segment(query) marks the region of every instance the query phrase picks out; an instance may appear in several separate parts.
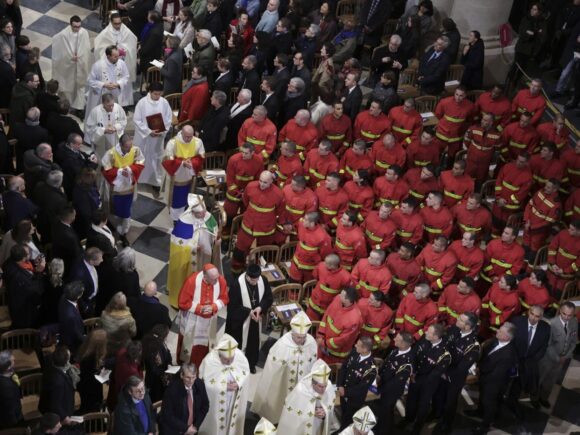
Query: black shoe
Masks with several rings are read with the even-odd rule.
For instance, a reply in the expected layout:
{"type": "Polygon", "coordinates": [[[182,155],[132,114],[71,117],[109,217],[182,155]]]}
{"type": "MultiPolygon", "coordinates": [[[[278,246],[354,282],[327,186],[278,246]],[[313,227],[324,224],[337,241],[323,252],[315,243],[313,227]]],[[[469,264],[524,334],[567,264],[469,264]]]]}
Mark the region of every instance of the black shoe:
{"type": "Polygon", "coordinates": [[[471,433],[473,435],[484,435],[488,433],[489,429],[489,427],[487,426],[479,426],[475,428],[474,428],[471,433]]]}
{"type": "Polygon", "coordinates": [[[250,368],[250,372],[251,374],[255,374],[256,373],[256,369],[255,366],[251,366],[250,368]]]}
{"type": "Polygon", "coordinates": [[[540,405],[546,408],[550,408],[551,406],[550,402],[548,400],[540,398],[538,401],[539,401],[540,405]]]}

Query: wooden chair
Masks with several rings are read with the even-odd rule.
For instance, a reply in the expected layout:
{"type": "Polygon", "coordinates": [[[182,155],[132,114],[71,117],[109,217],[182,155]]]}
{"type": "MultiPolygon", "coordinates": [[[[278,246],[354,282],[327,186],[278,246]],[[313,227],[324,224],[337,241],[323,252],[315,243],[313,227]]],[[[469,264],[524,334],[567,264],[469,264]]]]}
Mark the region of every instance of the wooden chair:
{"type": "Polygon", "coordinates": [[[488,206],[491,206],[495,200],[495,185],[496,179],[491,179],[486,181],[482,184],[481,189],[482,202],[488,206]]]}
{"type": "Polygon", "coordinates": [[[162,404],[162,400],[161,400],[152,404],[152,406],[153,412],[159,416],[159,414],[161,411],[162,404]]]}
{"type": "Polygon", "coordinates": [[[20,428],[12,428],[8,429],[0,430],[0,435],[30,435],[32,430],[28,427],[22,427],[20,428]]]}
{"type": "Polygon", "coordinates": [[[3,333],[0,337],[0,350],[11,349],[15,359],[15,372],[26,372],[39,370],[41,366],[38,355],[40,354],[40,337],[38,329],[18,329],[3,333]]]}
{"type": "Polygon", "coordinates": [[[116,0],[102,0],[99,12],[101,20],[104,26],[106,26],[109,20],[109,12],[116,9],[116,0]]]}
{"type": "Polygon", "coordinates": [[[339,373],[342,366],[342,364],[340,363],[332,363],[328,365],[331,371],[330,378],[333,384],[336,384],[337,378],[339,373]]]}
{"type": "Polygon", "coordinates": [[[38,405],[42,388],[42,380],[43,376],[42,373],[34,373],[20,378],[20,387],[22,395],[21,402],[22,410],[25,421],[35,420],[41,417],[43,415],[38,410],[38,405]]]}
{"type": "Polygon", "coordinates": [[[521,229],[523,229],[523,214],[524,213],[520,212],[519,213],[515,213],[509,216],[506,223],[509,226],[521,229]]]}
{"type": "Polygon", "coordinates": [[[11,320],[9,310],[6,299],[6,288],[0,288],[0,330],[8,330],[11,326],[11,320]]]}
{"type": "Polygon", "coordinates": [[[230,229],[230,233],[228,249],[227,255],[231,257],[236,244],[238,231],[239,231],[243,217],[242,215],[238,215],[232,219],[232,221],[230,229]]]}
{"type": "Polygon", "coordinates": [[[182,93],[173,93],[164,97],[168,102],[171,108],[174,113],[174,115],[177,119],[178,114],[181,109],[182,95],[182,93]]]}
{"type": "Polygon", "coordinates": [[[421,96],[416,98],[415,101],[416,110],[420,113],[430,112],[434,113],[437,105],[438,100],[436,96],[432,96],[421,96]]]}
{"type": "Polygon", "coordinates": [[[545,245],[538,250],[535,257],[533,265],[534,269],[539,268],[547,264],[548,249],[548,245],[545,245]]]}
{"type": "Polygon", "coordinates": [[[467,152],[468,151],[463,149],[459,151],[458,151],[455,156],[455,162],[457,162],[461,160],[466,160],[467,152]]]}
{"type": "Polygon", "coordinates": [[[188,59],[188,61],[184,62],[182,66],[182,88],[186,84],[188,83],[191,78],[192,66],[191,68],[191,63],[188,59]]]}
{"type": "Polygon", "coordinates": [[[229,104],[235,104],[237,100],[237,96],[240,90],[240,88],[238,87],[233,87],[230,89],[229,98],[229,104]]]}
{"type": "Polygon", "coordinates": [[[260,259],[262,258],[269,264],[278,264],[278,260],[280,252],[280,247],[276,245],[264,245],[251,249],[251,250],[248,256],[248,264],[255,263],[253,264],[261,265],[260,259]]]}
{"type": "Polygon", "coordinates": [[[280,254],[278,264],[282,271],[284,271],[288,276],[288,272],[290,268],[290,263],[294,254],[298,241],[291,241],[283,244],[280,248],[280,254]]]}
{"type": "Polygon", "coordinates": [[[461,81],[462,76],[464,72],[465,68],[463,65],[459,64],[451,64],[449,68],[448,73],[447,71],[446,81],[450,81],[454,80],[461,81]]]}
{"type": "Polygon", "coordinates": [[[286,304],[292,302],[299,302],[298,298],[303,285],[296,283],[290,283],[288,284],[283,284],[273,288],[272,290],[273,300],[273,305],[281,305],[286,304]]]}
{"type": "MultiPolygon", "coordinates": [[[[208,170],[225,169],[225,152],[215,152],[210,152],[206,153],[204,158],[202,170],[208,170]]],[[[208,186],[208,192],[211,192],[215,199],[219,190],[223,190],[225,195],[225,179],[224,182],[219,185],[213,186],[213,189],[208,186]]],[[[196,192],[199,177],[195,177],[193,183],[192,192],[196,192]]]]}
{"type": "Polygon", "coordinates": [[[413,68],[407,68],[400,73],[399,79],[398,90],[398,94],[401,99],[414,98],[418,97],[420,94],[416,81],[417,75],[417,69],[413,68]]]}
{"type": "Polygon", "coordinates": [[[87,335],[93,330],[98,329],[102,327],[100,317],[95,317],[91,318],[88,318],[83,320],[84,325],[85,335],[87,335]]]}
{"type": "Polygon", "coordinates": [[[145,83],[147,86],[152,83],[157,82],[162,82],[162,78],[160,73],[160,69],[154,66],[152,66],[147,69],[145,79],[145,83]]]}
{"type": "Polygon", "coordinates": [[[109,433],[109,429],[111,421],[111,417],[108,413],[100,412],[94,412],[94,413],[83,414],[83,426],[85,431],[87,435],[106,435],[109,433]]]}
{"type": "Polygon", "coordinates": [[[320,321],[311,321],[312,325],[309,332],[311,336],[312,335],[315,339],[318,330],[320,326],[320,321]]]}
{"type": "Polygon", "coordinates": [[[569,282],[565,285],[565,286],[560,299],[560,305],[564,302],[573,298],[577,298],[580,297],[580,289],[578,285],[578,281],[577,280],[573,280],[569,282]]]}
{"type": "Polygon", "coordinates": [[[314,279],[312,280],[306,281],[302,286],[303,291],[302,292],[300,302],[304,309],[306,310],[308,306],[308,301],[311,295],[314,288],[315,288],[318,281],[314,279]]]}
{"type": "Polygon", "coordinates": [[[388,19],[384,25],[383,28],[383,33],[381,37],[381,42],[386,42],[387,44],[390,38],[395,32],[398,24],[398,20],[396,19],[388,19]]]}
{"type": "Polygon", "coordinates": [[[477,100],[482,94],[486,92],[487,91],[481,90],[470,90],[472,91],[468,91],[466,96],[471,102],[475,103],[477,100]]]}

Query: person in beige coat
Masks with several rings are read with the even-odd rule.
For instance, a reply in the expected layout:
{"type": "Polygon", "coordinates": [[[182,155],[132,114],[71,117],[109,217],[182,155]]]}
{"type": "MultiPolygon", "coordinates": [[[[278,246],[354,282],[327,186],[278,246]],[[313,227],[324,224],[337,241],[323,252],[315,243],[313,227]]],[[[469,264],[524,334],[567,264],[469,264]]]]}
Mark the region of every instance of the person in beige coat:
{"type": "Polygon", "coordinates": [[[106,331],[108,339],[107,348],[108,355],[116,355],[119,350],[126,345],[136,334],[136,323],[131,314],[130,310],[127,306],[127,300],[125,295],[121,292],[117,292],[111,299],[107,306],[101,315],[101,320],[102,328],[106,331]]]}

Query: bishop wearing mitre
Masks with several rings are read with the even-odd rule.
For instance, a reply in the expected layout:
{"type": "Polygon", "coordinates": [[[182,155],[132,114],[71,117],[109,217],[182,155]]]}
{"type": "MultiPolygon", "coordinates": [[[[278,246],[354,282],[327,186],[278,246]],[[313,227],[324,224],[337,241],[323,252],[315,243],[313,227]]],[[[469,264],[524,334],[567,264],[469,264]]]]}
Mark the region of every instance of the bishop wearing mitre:
{"type": "Polygon", "coordinates": [[[336,388],[330,381],[330,368],[324,361],[319,359],[314,364],[309,374],[303,378],[287,397],[283,409],[277,429],[278,433],[283,434],[318,435],[330,435],[336,424],[333,420],[333,409],[336,393],[336,388]]]}
{"type": "Polygon", "coordinates": [[[252,405],[251,411],[266,418],[274,423],[278,423],[287,396],[297,386],[299,381],[311,371],[313,365],[316,360],[317,346],[315,339],[308,333],[312,324],[305,312],[301,311],[290,320],[291,331],[282,336],[273,346],[270,350],[258,385],[268,385],[268,388],[257,388],[252,405]]]}
{"type": "Polygon", "coordinates": [[[217,345],[206,357],[203,361],[200,368],[200,378],[204,380],[210,404],[208,413],[199,430],[199,435],[243,435],[246,410],[248,396],[250,375],[248,362],[242,351],[238,349],[238,343],[229,334],[224,334],[217,345]]]}
{"type": "Polygon", "coordinates": [[[353,423],[342,431],[339,435],[374,435],[372,429],[376,424],[376,420],[375,416],[369,407],[365,406],[357,411],[353,416],[353,423]]]}

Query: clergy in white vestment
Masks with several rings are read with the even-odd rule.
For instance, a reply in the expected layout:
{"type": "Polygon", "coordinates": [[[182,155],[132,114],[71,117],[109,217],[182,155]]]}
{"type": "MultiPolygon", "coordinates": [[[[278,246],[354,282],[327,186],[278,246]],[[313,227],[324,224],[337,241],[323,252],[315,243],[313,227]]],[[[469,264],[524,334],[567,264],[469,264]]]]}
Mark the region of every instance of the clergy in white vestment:
{"type": "Polygon", "coordinates": [[[283,409],[277,429],[278,433],[283,434],[318,435],[330,435],[336,424],[333,414],[333,409],[336,393],[336,388],[330,381],[330,368],[324,361],[319,359],[314,364],[310,374],[304,377],[287,397],[283,409]]]}
{"type": "Polygon", "coordinates": [[[254,435],[275,435],[277,434],[276,427],[269,421],[266,418],[262,417],[256,426],[254,430],[254,435]]]}
{"type": "Polygon", "coordinates": [[[136,104],[133,120],[135,125],[135,141],[142,150],[145,156],[146,160],[145,168],[139,181],[140,184],[147,184],[158,188],[161,185],[163,176],[162,161],[164,153],[164,139],[171,125],[173,113],[171,108],[166,99],[162,97],[163,86],[159,83],[155,82],[150,84],[148,94],[136,104]]]}
{"type": "MultiPolygon", "coordinates": [[[[200,369],[200,378],[204,380],[210,403],[209,411],[199,430],[199,435],[243,435],[245,418],[248,396],[250,375],[248,362],[244,354],[238,348],[238,344],[229,334],[224,334],[215,349],[210,352],[203,360],[200,369]]],[[[293,434],[298,432],[290,431],[281,433],[293,434]]]]}
{"type": "Polygon", "coordinates": [[[372,429],[376,424],[376,419],[370,407],[366,406],[357,411],[353,416],[353,423],[342,431],[339,435],[374,435],[372,429]]]}
{"type": "Polygon", "coordinates": [[[309,374],[316,359],[317,351],[316,340],[308,333],[312,323],[305,312],[301,311],[290,320],[291,331],[282,336],[273,346],[270,350],[258,385],[267,385],[269,388],[257,388],[252,403],[251,411],[266,418],[274,423],[278,423],[287,396],[296,386],[303,377],[309,374]]]}
{"type": "Polygon", "coordinates": [[[88,31],[81,27],[81,18],[75,15],[70,20],[70,25],[54,36],[52,43],[52,78],[59,82],[59,89],[70,102],[73,109],[80,110],[85,110],[86,97],[85,88],[92,61],[91,46],[88,31]]]}
{"type": "Polygon", "coordinates": [[[92,145],[97,155],[102,158],[106,152],[117,144],[119,139],[124,133],[127,123],[127,119],[125,111],[120,105],[116,103],[112,94],[107,93],[102,95],[101,99],[102,103],[92,109],[85,122],[84,128],[85,132],[84,142],[92,145]]]}
{"type": "Polygon", "coordinates": [[[117,103],[124,107],[132,105],[133,101],[132,85],[129,76],[129,72],[125,63],[119,58],[119,50],[114,46],[109,46],[105,51],[105,56],[93,64],[87,80],[87,102],[85,112],[85,122],[93,108],[101,104],[101,98],[104,93],[111,93],[115,98],[117,103]]]}
{"type": "Polygon", "coordinates": [[[129,71],[131,83],[135,81],[136,76],[137,54],[137,38],[133,32],[123,23],[120,14],[116,11],[110,12],[110,23],[95,37],[94,44],[94,61],[100,60],[103,56],[107,47],[113,45],[119,48],[121,58],[125,63],[129,71]]]}

